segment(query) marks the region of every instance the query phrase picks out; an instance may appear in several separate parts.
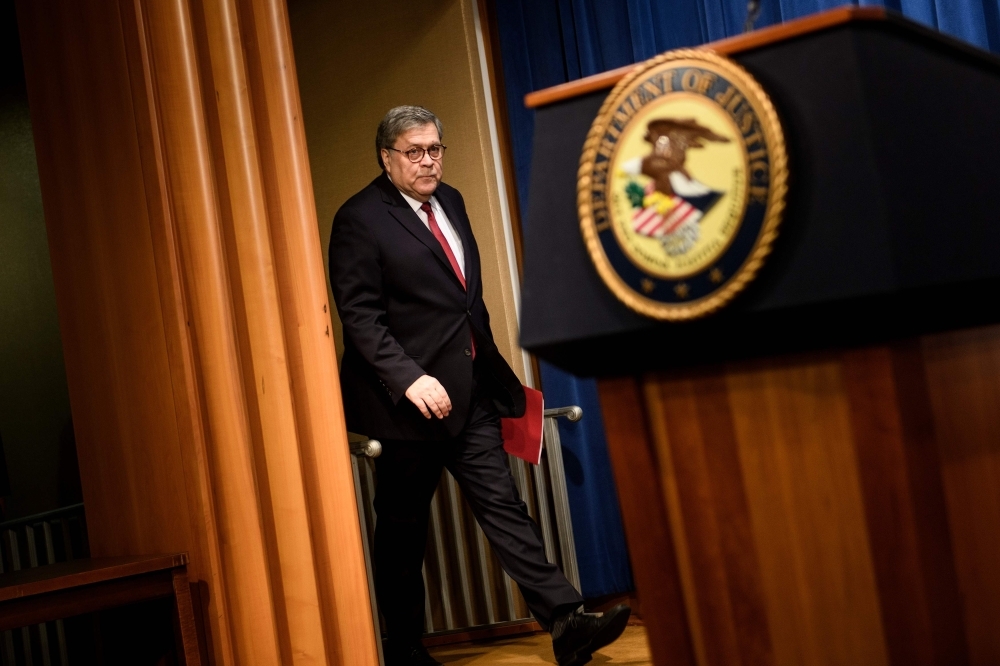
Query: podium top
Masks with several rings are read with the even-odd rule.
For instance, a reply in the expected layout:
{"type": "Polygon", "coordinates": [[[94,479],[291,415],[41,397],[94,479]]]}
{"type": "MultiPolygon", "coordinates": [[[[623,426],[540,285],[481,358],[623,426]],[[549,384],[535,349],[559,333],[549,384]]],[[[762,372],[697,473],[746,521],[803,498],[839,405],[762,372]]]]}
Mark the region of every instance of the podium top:
{"type": "MultiPolygon", "coordinates": [[[[946,42],[959,49],[973,51],[979,54],[979,50],[964,43],[932,30],[924,28],[900,15],[880,7],[859,7],[850,5],[840,7],[739,35],[707,43],[698,47],[729,56],[852,22],[888,21],[914,29],[946,42]]],[[[612,87],[637,65],[633,64],[536,91],[525,95],[524,102],[527,108],[536,108],[612,87]]]]}
{"type": "Polygon", "coordinates": [[[730,57],[761,82],[784,125],[792,181],[781,231],[759,276],[724,311],[686,323],[657,322],[639,315],[616,298],[599,277],[581,235],[577,206],[580,151],[609,89],[627,70],[620,70],[534,94],[535,128],[521,288],[521,345],[540,358],[581,376],[609,376],[817,349],[828,349],[1000,322],[1000,226],[995,221],[1000,205],[1000,126],[995,119],[1000,103],[1000,58],[884,10],[852,7],[839,9],[706,46],[730,57]]]}

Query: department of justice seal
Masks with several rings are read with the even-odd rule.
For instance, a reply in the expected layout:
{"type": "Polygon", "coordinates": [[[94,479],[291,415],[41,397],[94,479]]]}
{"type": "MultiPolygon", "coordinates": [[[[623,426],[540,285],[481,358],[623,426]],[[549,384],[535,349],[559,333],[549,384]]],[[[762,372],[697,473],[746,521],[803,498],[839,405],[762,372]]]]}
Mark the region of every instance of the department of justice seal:
{"type": "Polygon", "coordinates": [[[619,299],[638,313],[660,320],[688,320],[709,314],[732,300],[757,273],[776,236],[784,207],[787,187],[787,158],[782,127],[767,95],[753,77],[735,62],[709,51],[688,49],[669,52],[638,66],[616,85],[599,111],[584,146],[578,180],[578,207],[584,241],[601,278],[619,299]]]}

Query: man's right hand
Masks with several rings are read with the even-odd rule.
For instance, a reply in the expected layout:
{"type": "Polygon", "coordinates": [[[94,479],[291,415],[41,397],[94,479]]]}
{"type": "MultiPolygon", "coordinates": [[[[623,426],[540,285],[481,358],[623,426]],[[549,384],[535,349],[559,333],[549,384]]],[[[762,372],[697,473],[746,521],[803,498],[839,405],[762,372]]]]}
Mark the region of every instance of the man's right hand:
{"type": "Polygon", "coordinates": [[[420,411],[428,420],[433,415],[440,419],[444,418],[450,413],[452,406],[449,396],[444,388],[437,379],[425,374],[420,377],[406,390],[405,395],[420,411]]]}

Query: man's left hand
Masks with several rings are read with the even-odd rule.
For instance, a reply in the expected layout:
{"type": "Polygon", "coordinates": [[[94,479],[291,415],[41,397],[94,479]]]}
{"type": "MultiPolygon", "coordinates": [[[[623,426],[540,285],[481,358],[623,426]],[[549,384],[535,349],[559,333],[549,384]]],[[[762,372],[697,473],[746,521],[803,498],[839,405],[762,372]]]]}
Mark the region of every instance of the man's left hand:
{"type": "Polygon", "coordinates": [[[446,391],[437,379],[425,374],[418,378],[405,392],[406,397],[418,407],[423,415],[428,419],[432,418],[432,414],[441,420],[450,413],[452,407],[450,399],[446,391]]]}

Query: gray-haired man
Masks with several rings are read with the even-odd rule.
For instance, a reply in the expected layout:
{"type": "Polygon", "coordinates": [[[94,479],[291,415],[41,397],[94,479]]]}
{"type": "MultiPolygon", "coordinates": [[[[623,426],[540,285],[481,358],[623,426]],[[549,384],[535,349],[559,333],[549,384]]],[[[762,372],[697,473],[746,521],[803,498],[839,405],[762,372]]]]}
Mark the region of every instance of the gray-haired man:
{"type": "Polygon", "coordinates": [[[502,449],[500,417],[522,415],[526,399],[519,381],[495,346],[482,293],[479,253],[460,192],[441,182],[444,152],[440,121],[426,109],[407,105],[389,110],[376,132],[376,153],[383,173],[341,207],[335,217],[330,245],[330,280],[344,331],[345,348],[341,376],[348,429],[382,440],[383,453],[377,460],[375,563],[376,593],[387,627],[386,664],[437,664],[420,645],[424,616],[424,586],[422,574],[430,502],[445,466],[456,479],[505,570],[517,582],[531,610],[541,625],[552,631],[555,653],[561,666],[587,663],[593,650],[613,640],[624,630],[629,610],[624,606],[602,616],[579,613],[583,600],[557,567],[546,560],[541,534],[518,495],[502,449]]]}

